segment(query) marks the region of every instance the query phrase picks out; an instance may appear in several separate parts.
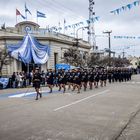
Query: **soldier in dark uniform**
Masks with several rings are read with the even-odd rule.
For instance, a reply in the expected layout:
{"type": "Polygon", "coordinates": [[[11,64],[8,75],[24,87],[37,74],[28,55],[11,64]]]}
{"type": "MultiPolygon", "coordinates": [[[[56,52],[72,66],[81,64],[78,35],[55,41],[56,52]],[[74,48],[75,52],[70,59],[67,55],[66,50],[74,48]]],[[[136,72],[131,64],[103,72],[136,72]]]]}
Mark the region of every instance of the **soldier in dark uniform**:
{"type": "Polygon", "coordinates": [[[81,69],[79,69],[75,71],[75,74],[73,80],[74,85],[73,86],[73,91],[74,91],[76,87],[78,90],[77,94],[78,93],[80,93],[81,85],[81,75],[82,77],[80,70],[81,69]]]}
{"type": "Polygon", "coordinates": [[[116,67],[114,71],[114,77],[116,83],[118,80],[118,71],[116,67]]]}
{"type": "Polygon", "coordinates": [[[70,79],[69,82],[70,80],[71,86],[74,86],[74,81],[75,71],[74,68],[70,74],[70,78],[69,76],[70,79]]]}
{"type": "Polygon", "coordinates": [[[111,85],[112,76],[112,73],[110,69],[108,69],[108,74],[107,72],[108,76],[108,80],[111,85]]]}
{"type": "Polygon", "coordinates": [[[107,71],[105,69],[103,72],[103,80],[104,86],[106,86],[107,80],[107,71]]]}
{"type": "Polygon", "coordinates": [[[98,84],[100,79],[99,74],[100,76],[98,68],[95,73],[95,88],[98,88],[98,84]]]}
{"type": "Polygon", "coordinates": [[[62,70],[59,69],[57,75],[57,77],[58,81],[57,79],[59,90],[57,91],[61,91],[62,78],[62,70]]]}
{"type": "Polygon", "coordinates": [[[41,74],[39,73],[39,69],[36,69],[34,74],[33,77],[33,85],[35,88],[37,95],[36,96],[36,100],[38,100],[38,96],[40,96],[41,99],[42,97],[42,93],[39,92],[41,81],[41,74]]]}
{"type": "Polygon", "coordinates": [[[90,90],[94,89],[93,88],[94,76],[93,70],[90,70],[89,74],[88,75],[89,82],[90,90]]]}
{"type": "Polygon", "coordinates": [[[66,72],[66,76],[68,88],[69,91],[71,88],[71,83],[72,85],[71,80],[71,76],[70,78],[71,74],[70,70],[68,70],[67,74],[66,72]]]}
{"type": "Polygon", "coordinates": [[[65,89],[64,90],[63,93],[65,93],[66,89],[67,79],[67,75],[64,69],[62,71],[62,78],[61,76],[62,79],[61,84],[61,88],[65,89]]]}
{"type": "Polygon", "coordinates": [[[48,71],[46,76],[47,84],[50,89],[50,93],[52,93],[52,89],[54,84],[54,74],[52,70],[53,69],[49,69],[49,71],[48,71]]]}
{"type": "Polygon", "coordinates": [[[100,82],[100,86],[103,87],[104,78],[104,74],[102,69],[99,73],[100,82]]]}
{"type": "Polygon", "coordinates": [[[85,92],[87,88],[88,79],[88,75],[87,70],[84,70],[83,74],[82,72],[82,79],[84,90],[85,92]]]}

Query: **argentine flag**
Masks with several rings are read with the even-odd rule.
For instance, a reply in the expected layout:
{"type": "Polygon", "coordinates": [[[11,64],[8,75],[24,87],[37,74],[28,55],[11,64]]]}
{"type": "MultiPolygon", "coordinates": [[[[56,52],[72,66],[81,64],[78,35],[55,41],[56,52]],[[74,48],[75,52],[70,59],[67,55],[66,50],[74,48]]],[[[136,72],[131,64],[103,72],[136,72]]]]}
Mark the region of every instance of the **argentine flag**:
{"type": "Polygon", "coordinates": [[[39,11],[37,11],[37,17],[39,17],[46,18],[46,14],[43,13],[39,11]]]}

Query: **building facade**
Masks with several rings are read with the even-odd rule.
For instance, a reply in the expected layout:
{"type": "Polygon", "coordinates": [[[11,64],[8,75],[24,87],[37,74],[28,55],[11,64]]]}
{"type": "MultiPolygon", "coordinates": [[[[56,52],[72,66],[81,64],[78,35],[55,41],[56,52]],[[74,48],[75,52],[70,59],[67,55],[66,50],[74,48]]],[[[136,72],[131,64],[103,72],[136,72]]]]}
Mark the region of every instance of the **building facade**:
{"type": "MultiPolygon", "coordinates": [[[[47,29],[43,29],[37,24],[33,22],[28,21],[24,21],[19,23],[13,27],[8,27],[4,29],[0,29],[0,50],[3,50],[7,45],[8,44],[16,44],[20,42],[27,33],[29,33],[33,36],[42,44],[47,45],[45,44],[49,45],[50,49],[50,57],[47,63],[43,65],[40,65],[41,70],[43,70],[45,71],[50,68],[54,69],[56,64],[64,62],[63,61],[63,56],[65,51],[70,48],[75,47],[74,45],[76,40],[75,38],[62,34],[54,32],[51,32],[47,29]]],[[[25,65],[25,64],[13,58],[9,58],[12,59],[8,65],[4,65],[3,67],[2,74],[5,75],[10,75],[14,72],[27,71],[32,69],[35,65],[34,63],[28,64],[30,65],[25,65]]],[[[79,50],[83,53],[89,53],[91,48],[88,42],[81,40],[79,40],[78,47],[79,50]]]]}

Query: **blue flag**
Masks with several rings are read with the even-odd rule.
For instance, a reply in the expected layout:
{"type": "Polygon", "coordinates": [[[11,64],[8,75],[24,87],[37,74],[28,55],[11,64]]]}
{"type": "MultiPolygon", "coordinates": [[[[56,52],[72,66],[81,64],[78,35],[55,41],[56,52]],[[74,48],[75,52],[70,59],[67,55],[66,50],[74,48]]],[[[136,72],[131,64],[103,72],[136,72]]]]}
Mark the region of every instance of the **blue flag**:
{"type": "Polygon", "coordinates": [[[46,18],[46,14],[45,14],[41,12],[37,11],[37,17],[39,17],[46,18]]]}
{"type": "Polygon", "coordinates": [[[31,14],[29,15],[32,15],[30,11],[27,7],[25,2],[25,12],[27,12],[31,14]]]}
{"type": "Polygon", "coordinates": [[[21,17],[24,19],[26,19],[26,17],[21,14],[21,17]]]}

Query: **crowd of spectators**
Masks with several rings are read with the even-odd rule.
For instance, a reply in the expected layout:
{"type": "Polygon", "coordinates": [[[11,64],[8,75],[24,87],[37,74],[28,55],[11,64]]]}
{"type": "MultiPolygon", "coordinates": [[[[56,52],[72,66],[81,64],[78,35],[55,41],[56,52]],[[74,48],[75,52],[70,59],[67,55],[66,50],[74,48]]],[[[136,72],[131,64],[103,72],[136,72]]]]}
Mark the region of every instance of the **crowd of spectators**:
{"type": "MultiPolygon", "coordinates": [[[[32,85],[33,72],[27,72],[27,73],[23,71],[21,72],[13,72],[13,73],[10,79],[10,87],[13,88],[26,88],[28,86],[32,85]]],[[[41,72],[42,80],[42,84],[45,85],[45,75],[44,71],[41,72]]]]}

